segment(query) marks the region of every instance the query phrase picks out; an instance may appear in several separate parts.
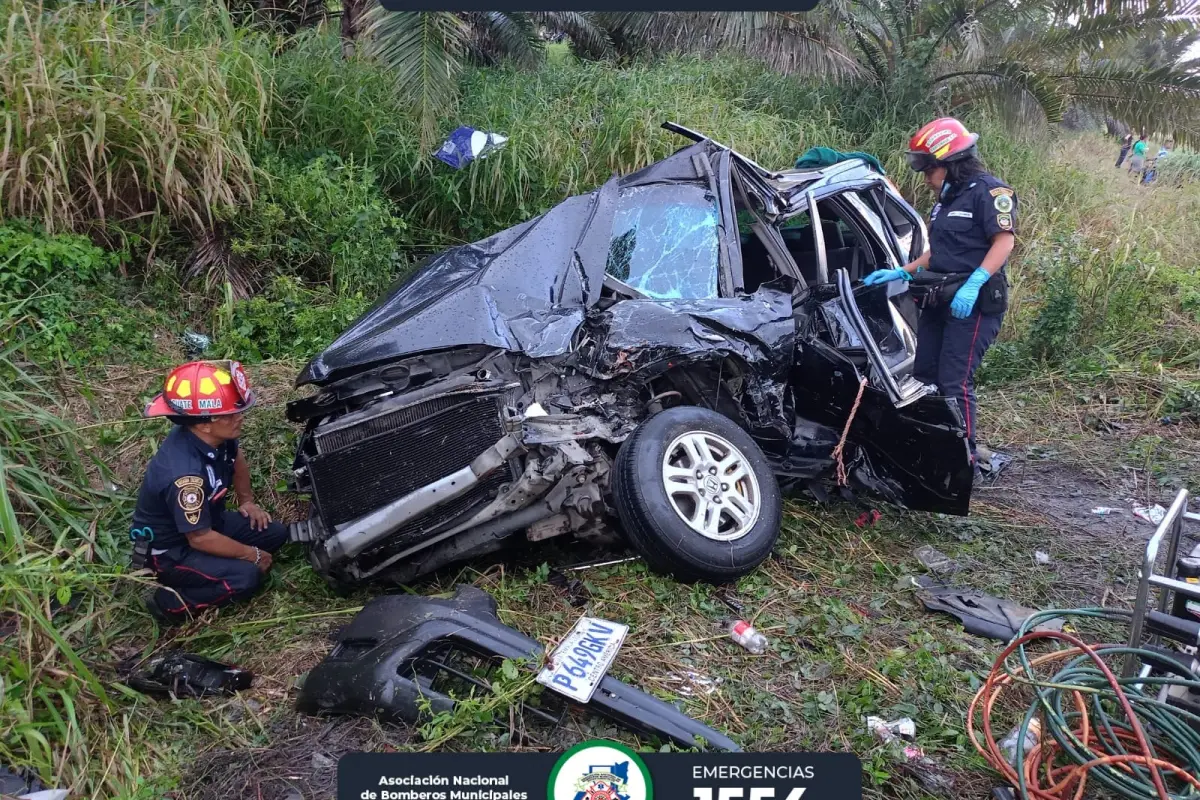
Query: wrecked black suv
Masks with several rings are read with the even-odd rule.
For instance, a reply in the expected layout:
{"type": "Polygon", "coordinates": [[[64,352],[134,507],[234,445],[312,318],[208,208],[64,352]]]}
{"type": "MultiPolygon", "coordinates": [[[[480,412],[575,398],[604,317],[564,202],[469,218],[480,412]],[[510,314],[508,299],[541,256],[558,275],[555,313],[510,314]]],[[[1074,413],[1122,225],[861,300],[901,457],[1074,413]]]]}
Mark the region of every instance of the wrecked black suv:
{"type": "Polygon", "coordinates": [[[292,526],[292,540],[309,543],[311,563],[331,584],[344,586],[378,578],[404,582],[447,564],[498,549],[516,537],[533,542],[559,536],[594,537],[619,529],[652,567],[684,579],[727,581],[749,572],[769,555],[779,534],[783,492],[854,487],[912,509],[966,515],[973,476],[960,408],[910,375],[915,353],[915,306],[902,281],[866,288],[859,279],[876,268],[902,265],[925,250],[926,226],[885,177],[858,159],[811,171],[772,172],[709,138],[669,123],[665,126],[695,142],[649,167],[567,200],[531,221],[433,257],[308,364],[296,385],[316,384],[316,394],[289,404],[288,417],[305,425],[294,464],[293,490],[312,496],[310,518],[292,526]]]}

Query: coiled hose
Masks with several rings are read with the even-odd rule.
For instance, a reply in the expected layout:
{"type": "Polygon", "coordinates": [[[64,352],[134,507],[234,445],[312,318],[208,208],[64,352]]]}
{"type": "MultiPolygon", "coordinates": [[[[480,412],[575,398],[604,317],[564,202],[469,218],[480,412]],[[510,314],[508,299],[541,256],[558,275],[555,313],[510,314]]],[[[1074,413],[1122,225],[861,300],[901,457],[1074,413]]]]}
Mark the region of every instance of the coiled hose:
{"type": "MultiPolygon", "coordinates": [[[[1100,608],[1042,611],[1027,618],[1018,635],[998,657],[987,679],[970,704],[967,723],[968,734],[979,753],[1018,790],[1022,800],[1081,800],[1091,781],[1121,798],[1200,799],[1200,732],[1188,723],[1200,725],[1200,716],[1156,700],[1160,687],[1167,684],[1200,688],[1200,682],[1175,675],[1124,679],[1119,676],[1127,653],[1164,662],[1162,653],[1124,645],[1091,645],[1066,632],[1029,632],[1035,627],[1054,618],[1086,618],[1130,623],[1133,613],[1100,608]],[[1010,726],[992,726],[993,712],[1010,704],[1020,685],[1034,694],[1020,724],[1015,769],[998,745],[997,736],[1004,737],[1010,726]],[[1041,716],[1042,734],[1037,744],[1027,751],[1023,744],[1034,716],[1041,716]],[[1029,645],[1061,641],[1067,648],[1031,657],[1029,645]],[[1047,678],[1037,673],[1058,669],[1047,678]]],[[[1192,674],[1184,663],[1178,664],[1181,675],[1192,674]]]]}

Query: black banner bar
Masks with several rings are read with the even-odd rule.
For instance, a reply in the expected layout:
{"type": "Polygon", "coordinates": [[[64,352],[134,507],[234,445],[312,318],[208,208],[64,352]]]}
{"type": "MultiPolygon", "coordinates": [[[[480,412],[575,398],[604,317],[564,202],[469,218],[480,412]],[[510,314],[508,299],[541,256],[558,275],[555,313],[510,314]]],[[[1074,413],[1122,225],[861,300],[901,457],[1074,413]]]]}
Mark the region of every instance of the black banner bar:
{"type": "Polygon", "coordinates": [[[563,753],[361,753],[344,756],[338,766],[338,800],[862,800],[862,769],[860,759],[852,753],[784,753],[728,754],[654,753],[638,754],[612,741],[591,741],[563,753]]]}

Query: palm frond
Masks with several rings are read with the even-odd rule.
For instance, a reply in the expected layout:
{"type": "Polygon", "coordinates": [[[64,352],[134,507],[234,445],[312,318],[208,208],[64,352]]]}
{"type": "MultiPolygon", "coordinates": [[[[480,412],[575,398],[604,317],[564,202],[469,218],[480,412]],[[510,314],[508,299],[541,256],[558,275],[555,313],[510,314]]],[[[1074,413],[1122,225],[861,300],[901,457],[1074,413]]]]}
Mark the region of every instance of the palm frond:
{"type": "Polygon", "coordinates": [[[1069,98],[1059,80],[1028,65],[1017,62],[998,62],[966,70],[946,73],[934,78],[934,83],[948,85],[952,91],[952,105],[956,107],[981,105],[989,107],[1003,118],[1018,125],[1026,125],[1037,122],[1057,122],[1061,120],[1068,106],[1069,98]]]}
{"type": "Polygon", "coordinates": [[[1175,65],[1154,69],[1142,69],[1103,64],[1093,68],[1066,72],[1054,77],[1064,84],[1071,99],[1083,107],[1106,114],[1136,127],[1174,136],[1177,141],[1194,144],[1198,142],[1197,134],[1200,127],[1200,73],[1178,69],[1175,65]]]}
{"type": "Polygon", "coordinates": [[[510,61],[527,68],[535,67],[544,58],[544,44],[538,36],[535,24],[528,14],[494,11],[468,13],[463,15],[470,31],[469,46],[472,55],[478,63],[491,66],[504,61],[510,61]]]}
{"type": "Polygon", "coordinates": [[[401,12],[387,11],[377,4],[368,12],[366,22],[367,54],[383,63],[393,72],[398,89],[415,104],[421,124],[422,148],[428,148],[437,137],[436,122],[438,112],[456,97],[470,30],[464,20],[452,12],[401,12]]]}
{"type": "Polygon", "coordinates": [[[610,36],[593,13],[569,11],[531,12],[531,19],[547,28],[567,34],[577,52],[590,58],[603,58],[613,53],[614,45],[610,36]]]}
{"type": "Polygon", "coordinates": [[[1152,8],[1139,15],[1106,14],[1080,19],[1075,24],[1058,26],[1039,31],[1010,47],[1006,55],[1013,58],[1041,57],[1089,52],[1124,41],[1160,36],[1177,37],[1194,33],[1200,23],[1200,13],[1178,15],[1173,8],[1163,7],[1152,8]]]}

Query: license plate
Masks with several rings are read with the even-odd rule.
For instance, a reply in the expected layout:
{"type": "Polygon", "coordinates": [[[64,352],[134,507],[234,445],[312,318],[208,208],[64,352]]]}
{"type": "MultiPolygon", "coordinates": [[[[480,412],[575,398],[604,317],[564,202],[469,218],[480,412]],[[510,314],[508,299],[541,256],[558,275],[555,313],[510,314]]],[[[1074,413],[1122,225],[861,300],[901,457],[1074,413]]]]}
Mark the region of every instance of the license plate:
{"type": "Polygon", "coordinates": [[[539,674],[537,680],[543,685],[580,703],[589,703],[599,684],[607,673],[621,646],[628,631],[628,626],[622,624],[585,616],[581,618],[552,654],[548,663],[539,674]]]}

